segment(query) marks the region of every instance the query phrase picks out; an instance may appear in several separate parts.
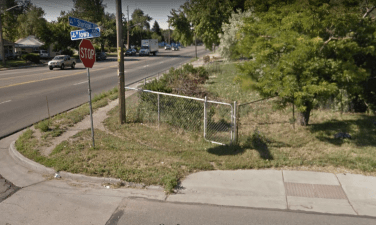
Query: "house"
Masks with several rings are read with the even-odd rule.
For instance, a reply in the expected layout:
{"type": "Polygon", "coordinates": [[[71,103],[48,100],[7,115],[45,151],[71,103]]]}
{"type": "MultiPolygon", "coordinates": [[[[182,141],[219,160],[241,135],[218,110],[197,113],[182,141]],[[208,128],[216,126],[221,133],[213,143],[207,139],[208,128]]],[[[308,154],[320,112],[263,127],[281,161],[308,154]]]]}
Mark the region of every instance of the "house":
{"type": "MultiPolygon", "coordinates": [[[[6,57],[6,58],[10,56],[13,56],[15,52],[14,53],[15,49],[15,43],[9,41],[4,39],[4,53],[6,57]]],[[[2,60],[1,51],[0,53],[0,57],[2,60]]]]}
{"type": "Polygon", "coordinates": [[[26,52],[29,53],[40,53],[40,50],[47,50],[49,57],[53,57],[60,53],[58,52],[51,51],[53,50],[53,44],[50,45],[47,49],[43,49],[42,46],[44,46],[44,42],[41,41],[34,36],[32,35],[29,36],[25,38],[21,39],[20,39],[15,42],[15,49],[16,53],[26,52]]]}

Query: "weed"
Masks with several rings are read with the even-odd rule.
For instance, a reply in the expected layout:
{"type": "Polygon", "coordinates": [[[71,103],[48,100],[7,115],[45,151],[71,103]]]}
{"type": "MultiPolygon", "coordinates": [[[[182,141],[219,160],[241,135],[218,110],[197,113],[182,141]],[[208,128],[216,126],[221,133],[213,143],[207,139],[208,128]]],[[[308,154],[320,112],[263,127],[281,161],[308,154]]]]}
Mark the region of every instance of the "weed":
{"type": "Polygon", "coordinates": [[[45,120],[41,121],[34,126],[37,129],[41,130],[42,132],[46,132],[50,130],[49,123],[50,125],[50,121],[48,120],[45,120]]]}

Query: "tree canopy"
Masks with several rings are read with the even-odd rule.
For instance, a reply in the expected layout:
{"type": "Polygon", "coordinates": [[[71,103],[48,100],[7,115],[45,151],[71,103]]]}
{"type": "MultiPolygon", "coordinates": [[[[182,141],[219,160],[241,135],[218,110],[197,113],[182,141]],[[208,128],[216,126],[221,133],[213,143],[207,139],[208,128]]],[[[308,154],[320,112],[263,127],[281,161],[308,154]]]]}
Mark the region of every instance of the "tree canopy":
{"type": "Polygon", "coordinates": [[[376,28],[373,17],[369,15],[376,6],[374,2],[368,1],[363,2],[347,0],[329,1],[324,0],[318,1],[287,1],[268,5],[272,0],[263,5],[260,3],[256,8],[256,12],[244,20],[244,24],[238,34],[239,41],[237,46],[240,53],[253,59],[238,67],[243,75],[243,85],[255,89],[264,96],[279,96],[282,103],[293,102],[301,112],[301,125],[307,125],[309,121],[309,115],[316,102],[336,94],[341,90],[345,90],[351,95],[365,99],[363,83],[370,77],[375,75],[376,56],[375,52],[376,36],[376,28]]]}

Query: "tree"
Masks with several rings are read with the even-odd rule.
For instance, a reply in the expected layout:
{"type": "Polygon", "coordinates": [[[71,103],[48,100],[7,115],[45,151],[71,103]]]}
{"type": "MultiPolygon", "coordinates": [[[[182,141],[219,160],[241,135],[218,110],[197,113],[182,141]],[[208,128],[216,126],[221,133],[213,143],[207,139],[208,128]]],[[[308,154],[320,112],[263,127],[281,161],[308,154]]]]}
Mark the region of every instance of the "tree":
{"type": "Polygon", "coordinates": [[[105,15],[105,11],[103,10],[107,7],[105,6],[107,5],[103,4],[103,0],[73,0],[74,6],[72,10],[72,15],[88,21],[91,22],[95,23],[102,22],[105,15]]]}
{"type": "Polygon", "coordinates": [[[253,88],[264,96],[279,96],[282,103],[291,102],[296,105],[301,115],[300,125],[308,125],[310,113],[316,102],[336,94],[341,90],[346,90],[350,95],[362,98],[363,88],[361,84],[371,76],[372,67],[366,60],[375,59],[376,27],[372,19],[366,16],[376,5],[363,5],[358,3],[351,5],[350,0],[334,1],[292,1],[283,3],[260,10],[250,17],[246,18],[239,34],[238,51],[248,57],[253,59],[238,67],[243,76],[243,85],[253,88]]]}
{"type": "Polygon", "coordinates": [[[154,25],[153,23],[152,31],[159,35],[161,35],[161,30],[159,25],[157,21],[155,19],[154,25]]]}
{"type": "Polygon", "coordinates": [[[162,41],[162,36],[159,35],[155,32],[154,31],[151,35],[151,39],[157,39],[159,43],[160,42],[162,41]]]}
{"type": "Polygon", "coordinates": [[[242,13],[239,9],[237,13],[233,12],[229,20],[229,23],[223,23],[222,26],[222,30],[223,34],[219,34],[220,42],[219,49],[218,49],[222,57],[226,59],[227,60],[235,59],[240,57],[240,54],[236,46],[238,40],[237,38],[237,34],[240,28],[243,24],[243,19],[247,17],[250,17],[252,14],[251,10],[246,11],[242,13]]]}
{"type": "Polygon", "coordinates": [[[184,45],[190,45],[193,41],[194,35],[192,30],[191,29],[191,25],[184,12],[180,10],[181,11],[178,11],[174,9],[172,9],[171,14],[172,15],[169,19],[169,23],[175,30],[173,34],[174,41],[175,40],[180,42],[184,45]]]}
{"type": "Polygon", "coordinates": [[[132,20],[134,24],[140,23],[141,25],[141,29],[146,28],[148,30],[150,30],[150,24],[149,22],[153,19],[147,14],[145,15],[143,11],[140,9],[135,9],[131,16],[132,20]]]}
{"type": "Polygon", "coordinates": [[[220,40],[219,39],[218,34],[222,33],[222,23],[228,23],[228,20],[232,12],[236,12],[239,8],[242,11],[248,9],[250,4],[251,0],[190,0],[185,3],[181,7],[186,15],[189,22],[191,22],[193,26],[197,36],[200,37],[205,44],[206,48],[211,49],[212,44],[218,45],[220,40]]]}
{"type": "Polygon", "coordinates": [[[17,32],[17,20],[18,16],[24,14],[31,4],[30,1],[23,1],[9,0],[5,0],[0,2],[0,10],[3,9],[7,9],[16,6],[17,4],[21,6],[10,9],[12,10],[6,11],[1,13],[2,18],[2,22],[4,39],[11,41],[15,41],[18,39],[17,32]]]}
{"type": "Polygon", "coordinates": [[[45,42],[45,44],[48,44],[52,42],[52,39],[50,33],[49,27],[47,22],[43,17],[45,14],[43,9],[39,7],[32,5],[30,5],[24,14],[18,16],[17,21],[18,24],[17,29],[17,35],[19,38],[23,38],[28,36],[30,35],[34,35],[38,38],[45,42]]]}
{"type": "Polygon", "coordinates": [[[110,19],[111,15],[106,15],[105,12],[106,5],[103,4],[103,0],[73,0],[74,6],[72,10],[69,14],[70,14],[74,17],[80,18],[97,24],[102,28],[101,37],[93,39],[93,43],[99,44],[101,47],[101,51],[104,51],[104,45],[106,41],[106,38],[114,35],[112,28],[108,28],[111,30],[106,30],[111,23],[112,22],[107,20],[110,19]]]}

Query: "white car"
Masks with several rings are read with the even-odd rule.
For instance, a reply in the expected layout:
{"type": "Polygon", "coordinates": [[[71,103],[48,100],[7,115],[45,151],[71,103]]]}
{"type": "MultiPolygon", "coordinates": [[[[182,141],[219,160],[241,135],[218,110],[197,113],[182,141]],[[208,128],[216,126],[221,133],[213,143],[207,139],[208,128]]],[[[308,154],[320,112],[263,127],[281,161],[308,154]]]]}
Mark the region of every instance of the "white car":
{"type": "Polygon", "coordinates": [[[53,70],[53,68],[61,68],[62,70],[66,68],[64,67],[71,67],[73,70],[75,67],[75,65],[76,63],[74,59],[71,59],[69,55],[58,55],[51,59],[53,60],[48,62],[48,66],[50,70],[53,70]]]}

